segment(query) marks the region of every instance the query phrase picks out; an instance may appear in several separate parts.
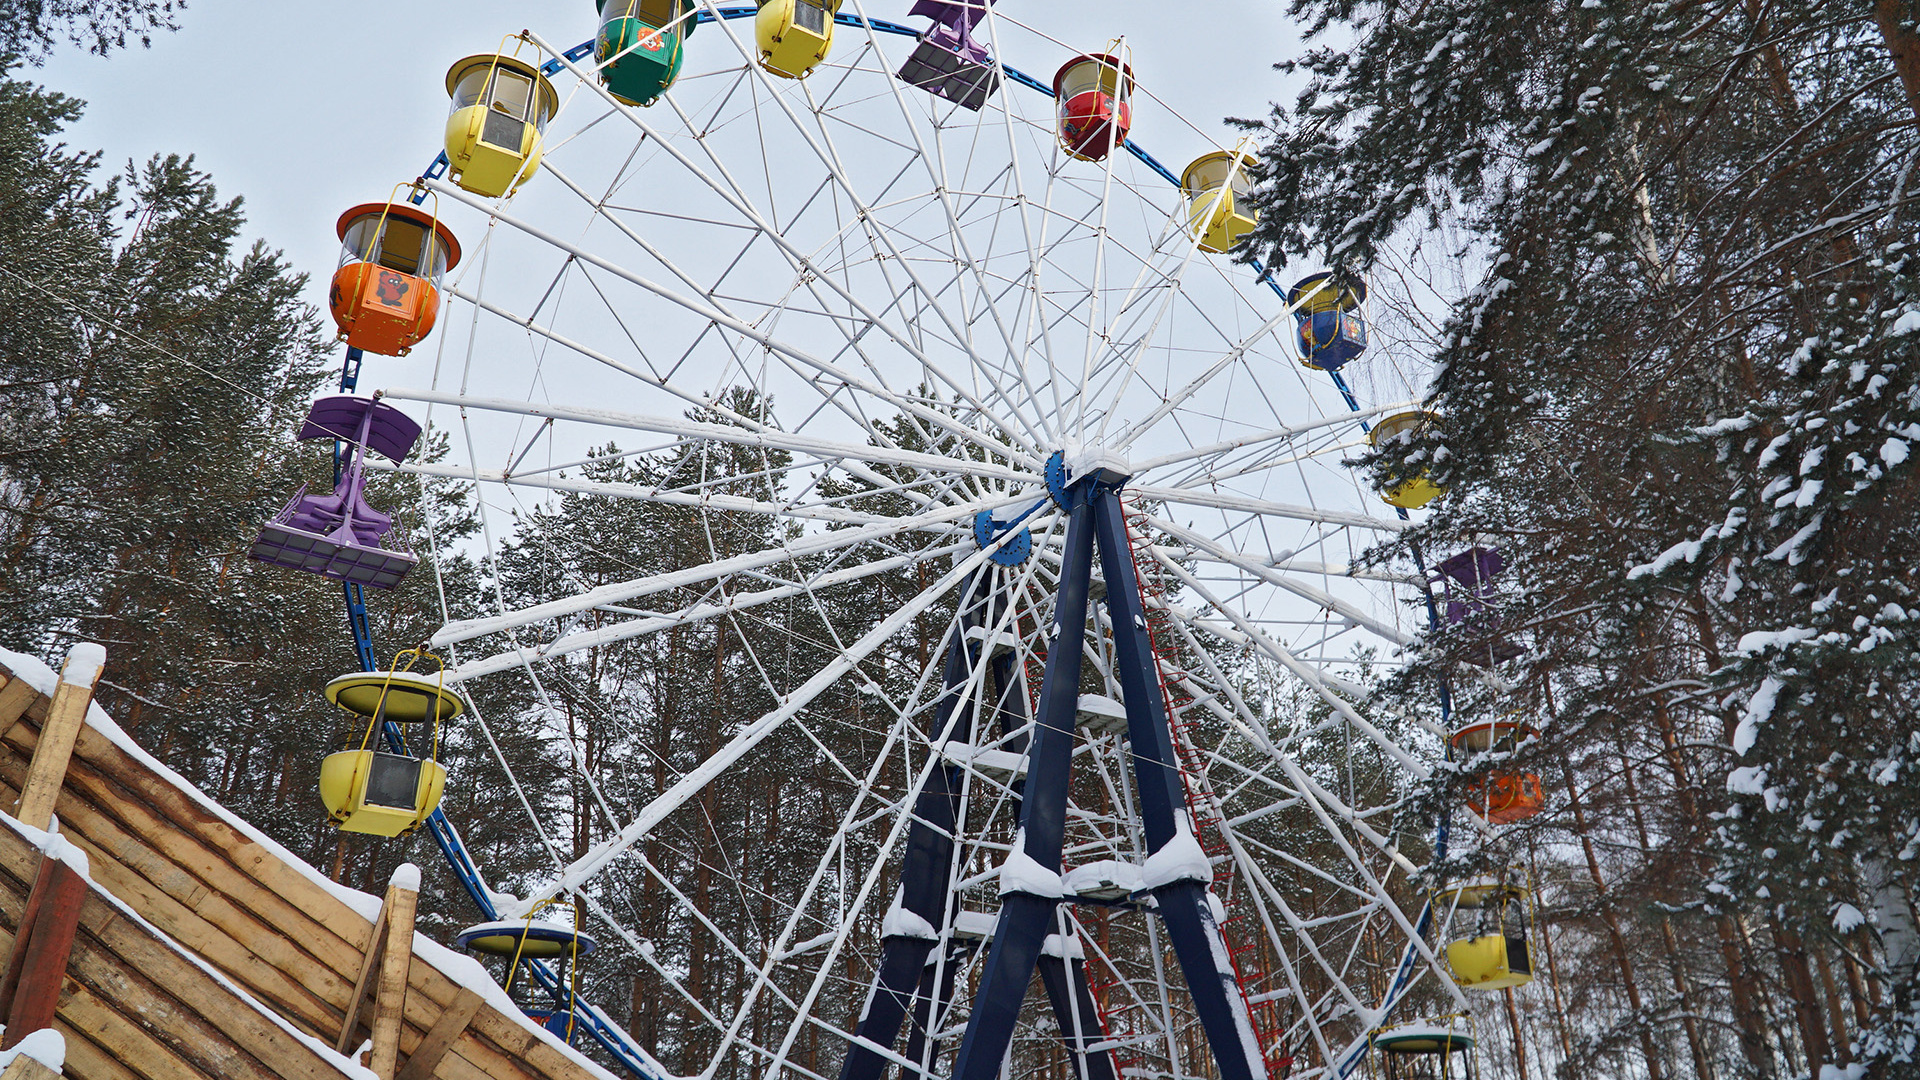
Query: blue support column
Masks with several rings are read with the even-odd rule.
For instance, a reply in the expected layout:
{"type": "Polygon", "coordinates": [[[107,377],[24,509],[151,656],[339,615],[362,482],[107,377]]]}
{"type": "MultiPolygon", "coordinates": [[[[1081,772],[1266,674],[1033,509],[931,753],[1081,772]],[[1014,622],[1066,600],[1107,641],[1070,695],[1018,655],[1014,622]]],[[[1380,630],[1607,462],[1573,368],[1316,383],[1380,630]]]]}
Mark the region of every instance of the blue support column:
{"type": "Polygon", "coordinates": [[[1039,973],[1057,1019],[1061,1040],[1071,1062],[1073,1080],[1116,1080],[1117,1074],[1111,1050],[1089,1048],[1105,1040],[1106,1034],[1100,1022],[1098,1007],[1091,994],[1086,976],[1084,959],[1076,956],[1066,957],[1043,955],[1039,962],[1039,973]]]}
{"type": "MultiPolygon", "coordinates": [[[[915,803],[901,873],[898,903],[934,928],[946,925],[955,830],[961,787],[959,766],[936,764],[915,803]]],[[[889,1062],[871,1046],[892,1048],[923,979],[927,959],[935,940],[896,934],[883,939],[880,966],[840,1071],[841,1080],[880,1080],[889,1062]]],[[[982,570],[963,592],[956,620],[946,646],[942,696],[936,710],[934,746],[969,734],[959,721],[967,714],[958,708],[964,689],[979,661],[965,640],[966,630],[983,622],[980,609],[991,607],[980,594],[987,586],[990,572],[982,570]]]]}
{"type": "MultiPolygon", "coordinates": [[[[1023,854],[1043,872],[1059,873],[1082,662],[1094,540],[1093,482],[1085,481],[1069,489],[1069,519],[1052,631],[1028,761],[1027,777],[1020,818],[1021,851],[1009,854],[1010,860],[1023,854]]],[[[997,1077],[1045,938],[1053,928],[1059,894],[1049,895],[1017,890],[1003,894],[1001,913],[954,1070],[955,1080],[992,1080],[997,1077]]]]}
{"type": "MultiPolygon", "coordinates": [[[[1151,870],[1152,855],[1176,839],[1200,851],[1181,819],[1184,797],[1140,590],[1117,489],[1109,489],[1098,501],[1096,521],[1115,651],[1114,665],[1120,678],[1151,870]]],[[[1152,890],[1222,1080],[1266,1080],[1264,1059],[1214,912],[1207,881],[1185,877],[1157,884],[1152,890]]]]}
{"type": "MultiPolygon", "coordinates": [[[[904,1056],[912,1062],[932,1062],[940,1056],[940,1041],[931,1037],[944,1026],[960,968],[972,950],[947,943],[945,956],[938,962],[929,961],[923,969],[921,985],[916,998],[904,1056]]],[[[912,1074],[903,1069],[902,1080],[910,1080],[912,1074]]]]}
{"type": "Polygon", "coordinates": [[[1184,791],[1157,673],[1141,595],[1118,492],[1110,491],[1099,501],[1097,526],[1101,560],[1108,588],[1106,601],[1115,644],[1115,666],[1128,719],[1128,731],[1137,782],[1143,824],[1149,852],[1157,851],[1177,833],[1179,812],[1185,808],[1184,791]]]}

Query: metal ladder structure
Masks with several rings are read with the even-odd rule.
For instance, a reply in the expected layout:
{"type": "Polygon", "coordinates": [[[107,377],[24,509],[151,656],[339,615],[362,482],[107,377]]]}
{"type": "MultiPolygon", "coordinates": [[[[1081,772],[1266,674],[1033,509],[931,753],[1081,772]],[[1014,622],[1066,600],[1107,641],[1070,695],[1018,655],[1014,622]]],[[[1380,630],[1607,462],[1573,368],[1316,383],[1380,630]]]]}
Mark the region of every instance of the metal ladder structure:
{"type": "Polygon", "coordinates": [[[1280,1007],[1292,994],[1271,991],[1256,980],[1270,970],[1262,925],[1246,910],[1249,885],[1233,880],[1235,863],[1224,825],[1224,814],[1217,795],[1211,788],[1202,750],[1193,735],[1193,714],[1206,707],[1179,661],[1179,645],[1173,641],[1161,574],[1147,572],[1151,561],[1143,562],[1139,545],[1148,541],[1140,529],[1128,528],[1132,559],[1140,586],[1163,704],[1171,727],[1173,748],[1178,758],[1188,814],[1203,852],[1215,869],[1214,890],[1226,912],[1221,927],[1236,984],[1252,1022],[1257,1041],[1272,1070],[1285,1077],[1295,1061],[1282,1045],[1288,1023],[1280,1007]]]}

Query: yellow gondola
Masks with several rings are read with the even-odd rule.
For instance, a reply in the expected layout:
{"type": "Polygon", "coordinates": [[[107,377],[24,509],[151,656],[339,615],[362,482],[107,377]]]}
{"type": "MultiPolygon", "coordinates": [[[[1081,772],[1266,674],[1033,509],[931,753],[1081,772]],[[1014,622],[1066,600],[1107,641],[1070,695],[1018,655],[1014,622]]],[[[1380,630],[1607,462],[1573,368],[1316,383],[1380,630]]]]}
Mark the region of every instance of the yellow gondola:
{"type": "Polygon", "coordinates": [[[558,92],[536,66],[511,56],[497,53],[468,56],[451,65],[445,80],[450,99],[450,111],[445,130],[445,149],[450,163],[449,176],[460,187],[485,197],[499,197],[527,182],[536,171],[541,158],[544,127],[558,109],[558,92]]]}
{"type": "Polygon", "coordinates": [[[1436,910],[1450,908],[1472,913],[1472,935],[1450,942],[1446,948],[1446,959],[1455,981],[1460,987],[1479,990],[1500,990],[1525,985],[1534,979],[1526,931],[1532,892],[1520,885],[1498,880],[1472,882],[1437,892],[1432,901],[1436,910]]]}
{"type": "Polygon", "coordinates": [[[436,760],[441,722],[461,715],[466,707],[458,695],[444,686],[444,668],[432,678],[407,669],[423,659],[439,659],[419,650],[405,650],[396,656],[393,671],[356,672],[331,681],[325,694],[338,708],[367,721],[357,747],[330,754],[322,763],[318,791],[332,821],[345,831],[392,837],[415,830],[436,809],[444,788],[447,769],[436,760]],[[375,730],[387,722],[399,724],[433,724],[425,758],[372,749],[375,730]]]}
{"type": "MultiPolygon", "coordinates": [[[[1369,444],[1376,448],[1390,441],[1401,438],[1411,439],[1417,432],[1438,422],[1438,415],[1425,411],[1409,411],[1391,415],[1377,422],[1368,433],[1369,444]]],[[[1394,483],[1382,493],[1382,499],[1391,505],[1406,509],[1415,509],[1423,507],[1443,494],[1444,490],[1427,479],[1427,472],[1423,470],[1417,475],[1394,483]]]]}
{"type": "Polygon", "coordinates": [[[1251,201],[1252,178],[1249,171],[1255,164],[1255,159],[1241,150],[1208,153],[1190,163],[1182,174],[1181,187],[1187,201],[1187,223],[1189,231],[1198,238],[1197,247],[1207,253],[1223,253],[1231,248],[1258,224],[1258,214],[1251,201]]]}
{"type": "Polygon", "coordinates": [[[836,15],[842,0],[760,0],[755,19],[755,32],[761,66],[770,73],[788,78],[803,78],[818,64],[826,59],[832,46],[836,15]]]}

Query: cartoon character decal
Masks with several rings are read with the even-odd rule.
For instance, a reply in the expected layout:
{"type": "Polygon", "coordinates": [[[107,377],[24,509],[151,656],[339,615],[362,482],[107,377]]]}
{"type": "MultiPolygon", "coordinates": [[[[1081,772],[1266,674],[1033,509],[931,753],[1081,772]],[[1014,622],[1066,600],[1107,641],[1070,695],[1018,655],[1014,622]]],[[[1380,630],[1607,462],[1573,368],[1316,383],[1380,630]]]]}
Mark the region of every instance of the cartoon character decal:
{"type": "Polygon", "coordinates": [[[404,297],[411,287],[410,279],[405,276],[394,272],[383,271],[377,274],[375,298],[383,305],[396,308],[404,308],[406,304],[404,297]]]}

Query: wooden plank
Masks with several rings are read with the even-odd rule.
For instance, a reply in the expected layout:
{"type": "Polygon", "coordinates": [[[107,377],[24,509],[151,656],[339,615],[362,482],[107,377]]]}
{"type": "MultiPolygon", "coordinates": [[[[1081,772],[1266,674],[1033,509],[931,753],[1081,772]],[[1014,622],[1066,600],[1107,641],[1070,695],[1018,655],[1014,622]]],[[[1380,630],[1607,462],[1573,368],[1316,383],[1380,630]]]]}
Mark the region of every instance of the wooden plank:
{"type": "Polygon", "coordinates": [[[54,693],[24,784],[15,816],[25,824],[44,830],[50,827],[55,805],[62,787],[76,740],[82,728],[95,686],[101,675],[105,652],[98,646],[83,642],[70,650],[54,693]]]}
{"type": "Polygon", "coordinates": [[[0,686],[0,735],[2,735],[26,714],[30,706],[40,699],[41,695],[23,679],[15,676],[8,678],[4,686],[0,686]]]}
{"type": "Polygon", "coordinates": [[[337,1026],[338,1009],[330,1002],[345,996],[345,979],[295,946],[286,936],[263,927],[254,930],[226,896],[218,894],[144,847],[135,846],[110,853],[92,840],[108,827],[89,806],[70,799],[63,806],[65,836],[88,853],[94,880],[165,932],[309,1034],[324,1038],[337,1026]],[[146,868],[167,879],[183,894],[177,897],[141,874],[146,868]],[[236,933],[248,933],[244,945],[236,933]]]}
{"type": "MultiPolygon", "coordinates": [[[[170,1080],[175,1077],[200,1079],[201,1073],[176,1060],[172,1069],[153,1069],[135,1074],[126,1063],[152,1044],[150,1039],[128,1020],[95,998],[87,988],[74,981],[63,995],[60,1013],[52,1026],[64,1036],[68,1048],[64,1075],[71,1080],[170,1080]]],[[[17,923],[25,902],[24,885],[0,869],[0,911],[6,919],[17,923]]],[[[10,948],[15,937],[6,926],[0,924],[0,948],[10,948]]]]}
{"type": "Polygon", "coordinates": [[[391,890],[372,928],[369,942],[356,980],[345,1010],[343,1021],[335,1043],[336,1052],[345,1053],[353,1041],[368,991],[374,986],[388,939],[385,933],[391,909],[391,890]]]}
{"type": "MultiPolygon", "coordinates": [[[[70,771],[67,834],[92,855],[94,877],[170,935],[185,944],[313,1036],[331,1042],[339,1030],[353,972],[359,968],[365,952],[345,945],[317,923],[305,921],[293,928],[273,926],[238,906],[239,902],[262,910],[272,906],[258,885],[244,884],[241,901],[231,900],[162,857],[89,799],[74,798],[75,787],[112,786],[79,757],[70,771]],[[172,890],[196,902],[197,912],[152,896],[152,887],[116,864],[131,861],[160,864],[161,869],[146,872],[156,880],[173,879],[172,890]],[[309,957],[288,938],[300,937],[310,946],[322,939],[343,958],[336,965],[350,972],[345,976],[309,957]],[[295,987],[294,976],[304,979],[289,1010],[286,997],[260,991],[261,968],[268,967],[281,987],[295,987]],[[110,836],[118,838],[101,849],[111,849],[111,857],[97,854],[93,844],[110,836]],[[201,914],[220,921],[220,925],[202,924],[201,937],[194,932],[201,914]]],[[[427,964],[415,964],[405,1010],[410,1027],[401,1042],[404,1051],[416,1030],[423,1036],[441,1012],[439,1001],[452,1001],[457,988],[444,974],[427,964]]],[[[461,1044],[441,1069],[447,1078],[526,1075],[525,1070],[498,1055],[461,1044]],[[484,1069],[464,1060],[471,1055],[487,1062],[484,1069]]],[[[149,836],[168,825],[143,804],[127,815],[149,821],[149,836]]],[[[113,800],[111,810],[127,812],[129,800],[113,800]]],[[[14,771],[12,762],[0,761],[0,771],[14,771]]],[[[228,883],[249,881],[236,873],[227,878],[228,883]]]]}
{"type": "MultiPolygon", "coordinates": [[[[61,1018],[98,1041],[139,1076],[216,1077],[220,1080],[268,1080],[276,1074],[229,1039],[224,1029],[226,1016],[219,1025],[161,991],[160,987],[94,942],[87,942],[75,955],[72,974],[78,986],[61,1007],[61,1018]]],[[[233,1012],[243,1011],[236,1001],[233,1012]]]]}
{"type": "MultiPolygon", "coordinates": [[[[104,967],[112,984],[122,980],[113,973],[119,962],[110,958],[103,965],[90,938],[77,941],[84,955],[71,964],[55,1025],[68,1040],[67,1076],[80,1080],[123,1080],[133,1074],[144,1080],[206,1080],[205,1064],[184,1055],[150,1030],[156,1011],[164,1018],[168,1003],[141,999],[140,1015],[130,1016],[109,1002],[114,989],[102,990],[94,981],[104,967]]],[[[27,886],[16,873],[25,865],[9,831],[0,840],[0,907],[8,921],[16,924],[26,902],[27,886]]],[[[94,910],[92,923],[110,922],[94,910]]],[[[83,924],[90,912],[82,908],[83,924]]]]}
{"type": "Polygon", "coordinates": [[[36,1059],[22,1055],[15,1058],[0,1074],[0,1080],[59,1080],[61,1074],[36,1059]]]}
{"type": "MultiPolygon", "coordinates": [[[[290,934],[321,936],[343,954],[348,947],[310,921],[289,930],[260,921],[238,905],[243,902],[259,904],[254,885],[237,900],[209,886],[154,851],[105,814],[92,801],[73,798],[75,783],[92,770],[78,761],[69,773],[69,800],[63,805],[65,834],[89,852],[94,879],[147,918],[310,1035],[330,1042],[340,1028],[343,1007],[349,999],[349,980],[290,941],[290,934]],[[152,880],[168,880],[168,891],[157,889],[152,880]]],[[[412,1030],[427,1033],[441,1011],[436,998],[453,999],[458,989],[431,965],[415,964],[406,1006],[410,1028],[401,1045],[407,1047],[412,1030]]],[[[526,1070],[493,1060],[489,1073],[457,1056],[470,1052],[463,1047],[449,1057],[441,1072],[447,1079],[522,1076],[526,1070]]],[[[365,954],[355,949],[352,964],[356,970],[365,954]]]]}
{"type": "MultiPolygon", "coordinates": [[[[347,910],[361,928],[351,943],[241,872],[219,852],[202,845],[149,805],[131,797],[78,753],[68,775],[68,834],[102,864],[93,876],[128,902],[157,891],[174,901],[163,910],[141,911],[164,931],[198,950],[216,948],[209,936],[216,929],[244,953],[246,942],[267,947],[260,959],[268,969],[302,971],[302,994],[287,995],[288,984],[260,970],[251,972],[240,954],[208,958],[248,987],[287,1004],[317,1032],[331,1036],[345,1002],[351,973],[358,968],[368,928],[365,918],[347,910]],[[318,998],[301,1008],[297,1003],[307,997],[318,998]]],[[[15,772],[14,762],[0,762],[0,777],[15,772]]],[[[89,735],[81,736],[83,752],[89,735]]]]}
{"type": "Polygon", "coordinates": [[[88,854],[94,879],[168,934],[315,1037],[330,1038],[336,1029],[348,981],[295,942],[332,941],[344,953],[347,947],[318,926],[302,924],[287,931],[259,919],[233,899],[166,858],[100,808],[92,794],[104,783],[86,762],[76,759],[69,771],[67,796],[63,806],[63,834],[88,854]]]}
{"type": "MultiPolygon", "coordinates": [[[[3,975],[0,975],[0,1023],[11,1011],[13,999],[27,960],[24,946],[31,937],[31,926],[38,920],[39,910],[47,898],[47,892],[36,887],[29,890],[19,914],[12,919],[16,932],[8,949],[8,961],[3,975]]],[[[39,885],[43,876],[50,874],[50,868],[44,859],[34,877],[35,886],[39,885]]]]}
{"type": "Polygon", "coordinates": [[[455,1041],[464,1033],[475,1014],[485,1003],[480,996],[462,986],[457,993],[454,1001],[441,1015],[395,1076],[393,1080],[430,1080],[455,1041]]]}
{"type": "MultiPolygon", "coordinates": [[[[341,1080],[342,1070],[307,1043],[266,1016],[141,923],[120,917],[119,910],[92,885],[82,906],[70,970],[75,980],[160,1040],[172,1045],[180,1055],[204,1062],[208,1075],[217,1077],[274,1076],[296,1080],[341,1080]]],[[[0,861],[12,862],[19,857],[19,839],[0,835],[0,861]]]]}
{"type": "MultiPolygon", "coordinates": [[[[87,888],[79,912],[74,952],[68,970],[76,984],[90,988],[106,1007],[127,1013],[134,1024],[190,1059],[205,1061],[212,1077],[278,1076],[309,1080],[338,1080],[342,1072],[295,1035],[278,1026],[142,923],[121,917],[119,909],[94,884],[76,877],[87,888]]],[[[0,830],[0,869],[7,879],[7,905],[20,904],[24,873],[41,854],[11,830],[0,830]]],[[[70,998],[59,1005],[72,1023],[70,998]]]]}
{"type": "MultiPolygon", "coordinates": [[[[67,1059],[65,1075],[72,1080],[152,1080],[152,1078],[137,1076],[123,1064],[124,1056],[106,1048],[94,1040],[93,1033],[78,1031],[64,1015],[56,1017],[54,1028],[62,1034],[67,1044],[67,1059]]],[[[5,888],[0,888],[0,908],[8,912],[8,918],[17,918],[17,909],[24,903],[23,898],[5,888]]],[[[14,938],[6,926],[0,926],[0,949],[10,949],[14,938]]],[[[69,995],[62,1007],[71,1011],[75,995],[69,995]]]]}
{"type": "MultiPolygon", "coordinates": [[[[360,970],[373,929],[365,917],[222,822],[193,821],[197,805],[168,786],[178,805],[156,807],[121,791],[118,779],[97,768],[90,741],[106,742],[106,752],[155,780],[159,779],[140,762],[89,730],[81,738],[69,786],[87,789],[89,806],[110,823],[118,821],[116,843],[90,829],[86,838],[112,853],[108,863],[144,857],[183,869],[197,888],[211,889],[211,895],[183,896],[178,883],[166,884],[164,869],[145,875],[182,901],[192,900],[195,913],[213,919],[223,912],[232,917],[219,927],[245,946],[292,951],[270,959],[280,969],[317,961],[328,974],[326,998],[335,1011],[324,1028],[330,1037],[349,1000],[351,977],[360,970]],[[259,852],[274,866],[258,865],[259,875],[243,872],[199,836],[196,826],[209,824],[259,852]],[[293,889],[274,888],[261,881],[282,876],[293,878],[293,889]]],[[[440,1003],[453,1001],[457,986],[437,968],[414,964],[408,1015],[414,1017],[413,999],[423,994],[434,1007],[416,1024],[423,1034],[438,1014],[440,1003]]],[[[155,920],[170,935],[175,928],[155,920]]]]}
{"type": "MultiPolygon", "coordinates": [[[[373,928],[363,916],[229,824],[105,736],[87,728],[77,742],[68,787],[85,786],[93,818],[110,826],[115,838],[89,827],[86,838],[114,856],[96,860],[96,876],[144,877],[176,902],[172,914],[210,915],[209,906],[226,910],[208,924],[236,945],[217,965],[247,986],[246,972],[229,968],[250,952],[278,953],[265,963],[288,977],[318,978],[333,989],[305,984],[312,995],[346,1004],[347,972],[357,970],[373,928]],[[121,859],[145,863],[139,874],[113,867],[121,859]]],[[[440,1063],[438,1074],[449,1080],[543,1076],[561,1078],[586,1076],[578,1061],[540,1042],[523,1020],[483,1005],[440,1063]],[[542,1061],[532,1069],[522,1056],[530,1052],[542,1061]]],[[[419,1044],[462,988],[429,963],[411,965],[400,1049],[419,1044]]],[[[15,776],[37,739],[29,725],[19,725],[0,742],[0,770],[15,776]]],[[[167,932],[191,930],[190,920],[170,928],[164,918],[154,920],[167,932]]],[[[313,1028],[331,1033],[335,1012],[313,1028]]],[[[297,1022],[311,1005],[289,1016],[297,1022]]]]}
{"type": "Polygon", "coordinates": [[[154,848],[210,883],[230,869],[252,882],[258,897],[271,905],[261,918],[276,927],[311,923],[345,943],[340,971],[354,971],[371,929],[367,918],[289,865],[247,834],[224,821],[194,798],[113,743],[111,739],[88,728],[76,743],[75,756],[88,764],[116,790],[98,795],[96,804],[120,814],[124,809],[130,829],[154,848]]]}
{"type": "MultiPolygon", "coordinates": [[[[387,933],[381,935],[376,927],[375,939],[385,937],[371,1030],[371,1050],[368,1065],[381,1080],[391,1080],[395,1074],[413,954],[414,927],[418,896],[417,889],[394,883],[389,885],[383,906],[387,933]]],[[[404,863],[402,870],[412,874],[417,885],[418,869],[404,863]]]]}
{"type": "MultiPolygon", "coordinates": [[[[79,1031],[63,1016],[57,1018],[54,1026],[65,1038],[67,1049],[64,1075],[71,1080],[153,1080],[134,1073],[121,1058],[96,1042],[91,1034],[79,1031]]],[[[67,1007],[71,1012],[72,1004],[70,1000],[67,1007]]]]}

